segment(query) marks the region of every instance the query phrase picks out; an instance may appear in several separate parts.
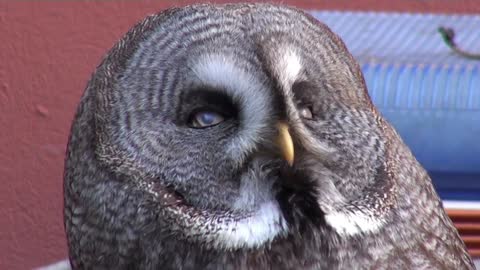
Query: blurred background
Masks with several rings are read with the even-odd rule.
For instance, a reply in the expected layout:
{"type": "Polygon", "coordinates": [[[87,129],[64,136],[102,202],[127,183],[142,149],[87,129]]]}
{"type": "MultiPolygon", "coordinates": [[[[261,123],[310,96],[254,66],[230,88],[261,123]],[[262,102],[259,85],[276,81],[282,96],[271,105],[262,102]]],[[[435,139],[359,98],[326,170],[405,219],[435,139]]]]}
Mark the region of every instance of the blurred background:
{"type": "MultiPolygon", "coordinates": [[[[63,224],[63,162],[71,121],[87,81],[104,54],[133,24],[147,15],[169,7],[186,5],[198,1],[0,1],[0,269],[30,269],[51,264],[66,258],[67,252],[63,224]]],[[[332,28],[345,42],[362,67],[372,100],[388,120],[393,124],[419,160],[429,171],[448,212],[458,227],[472,254],[480,258],[480,62],[467,52],[480,54],[480,2],[476,0],[354,0],[292,1],[286,0],[280,2],[305,9],[332,28]],[[439,31],[439,27],[451,28],[454,32],[454,40],[460,49],[456,51],[448,46],[439,31]]]]}

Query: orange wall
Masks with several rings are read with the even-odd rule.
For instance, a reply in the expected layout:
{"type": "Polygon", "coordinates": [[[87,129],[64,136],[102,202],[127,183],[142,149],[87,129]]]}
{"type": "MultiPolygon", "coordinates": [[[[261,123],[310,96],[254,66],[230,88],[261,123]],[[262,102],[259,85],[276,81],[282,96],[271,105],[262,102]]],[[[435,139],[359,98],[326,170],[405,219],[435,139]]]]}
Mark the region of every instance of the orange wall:
{"type": "MultiPolygon", "coordinates": [[[[146,15],[162,9],[176,2],[182,5],[190,2],[182,1],[101,1],[97,2],[69,1],[0,1],[0,269],[27,269],[60,260],[67,256],[62,219],[62,178],[64,153],[71,121],[78,101],[88,79],[101,57],[128,28],[146,15]]],[[[366,0],[288,1],[284,2],[307,8],[440,12],[480,13],[480,7],[475,0],[464,1],[442,0],[394,0],[390,1],[366,0]]]]}

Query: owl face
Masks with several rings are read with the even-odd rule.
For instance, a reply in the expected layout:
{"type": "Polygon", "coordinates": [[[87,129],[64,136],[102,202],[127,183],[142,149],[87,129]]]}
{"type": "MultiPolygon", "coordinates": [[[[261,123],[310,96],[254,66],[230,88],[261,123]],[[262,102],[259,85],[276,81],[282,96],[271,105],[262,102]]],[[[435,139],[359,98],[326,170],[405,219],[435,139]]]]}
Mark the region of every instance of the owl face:
{"type": "MultiPolygon", "coordinates": [[[[323,25],[298,10],[268,5],[250,5],[214,6],[200,5],[167,12],[160,19],[151,17],[138,25],[110,53],[100,67],[89,91],[95,91],[96,157],[110,172],[166,206],[160,210],[180,233],[197,241],[204,241],[226,248],[258,246],[288,232],[292,213],[311,211],[293,203],[295,196],[312,196],[316,210],[325,212],[332,224],[346,224],[351,216],[342,214],[342,206],[355,199],[382,165],[384,146],[359,68],[340,40],[323,25]],[[166,200],[173,197],[176,203],[166,200]]],[[[356,232],[351,228],[340,228],[344,232],[356,232]]],[[[372,222],[367,227],[375,228],[376,223],[372,222]]]]}

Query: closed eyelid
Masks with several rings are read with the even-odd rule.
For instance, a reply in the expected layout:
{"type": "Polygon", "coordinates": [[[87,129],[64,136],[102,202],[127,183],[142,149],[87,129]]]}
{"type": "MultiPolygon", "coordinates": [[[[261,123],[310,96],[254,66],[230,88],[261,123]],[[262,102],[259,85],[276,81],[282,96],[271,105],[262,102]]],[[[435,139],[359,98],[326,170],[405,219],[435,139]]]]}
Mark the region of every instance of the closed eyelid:
{"type": "Polygon", "coordinates": [[[205,128],[214,126],[218,124],[219,124],[225,120],[225,117],[219,113],[218,113],[214,111],[202,110],[204,111],[198,111],[191,116],[189,121],[189,125],[194,128],[205,128]],[[210,119],[208,118],[210,115],[210,119]],[[204,117],[207,116],[207,118],[204,117]]]}

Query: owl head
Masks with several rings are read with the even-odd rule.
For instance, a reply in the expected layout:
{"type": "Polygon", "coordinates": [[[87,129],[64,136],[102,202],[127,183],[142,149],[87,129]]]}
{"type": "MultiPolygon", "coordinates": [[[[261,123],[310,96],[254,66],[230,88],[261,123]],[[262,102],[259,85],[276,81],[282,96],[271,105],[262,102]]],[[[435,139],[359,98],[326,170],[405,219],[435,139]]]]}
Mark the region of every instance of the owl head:
{"type": "MultiPolygon", "coordinates": [[[[168,10],[146,18],[126,34],[111,50],[98,67],[89,83],[80,104],[72,130],[66,164],[65,182],[66,230],[74,231],[77,225],[89,224],[101,231],[131,228],[151,230],[160,225],[170,235],[216,249],[256,248],[307,225],[331,228],[335,233],[351,235],[374,230],[382,224],[382,215],[395,199],[383,192],[393,187],[387,182],[378,181],[378,176],[390,173],[386,160],[389,129],[382,128],[383,120],[371,104],[360,69],[340,39],[325,26],[306,13],[292,8],[262,4],[200,5],[168,10]]],[[[128,234],[135,239],[136,231],[132,229],[128,234]]]]}

